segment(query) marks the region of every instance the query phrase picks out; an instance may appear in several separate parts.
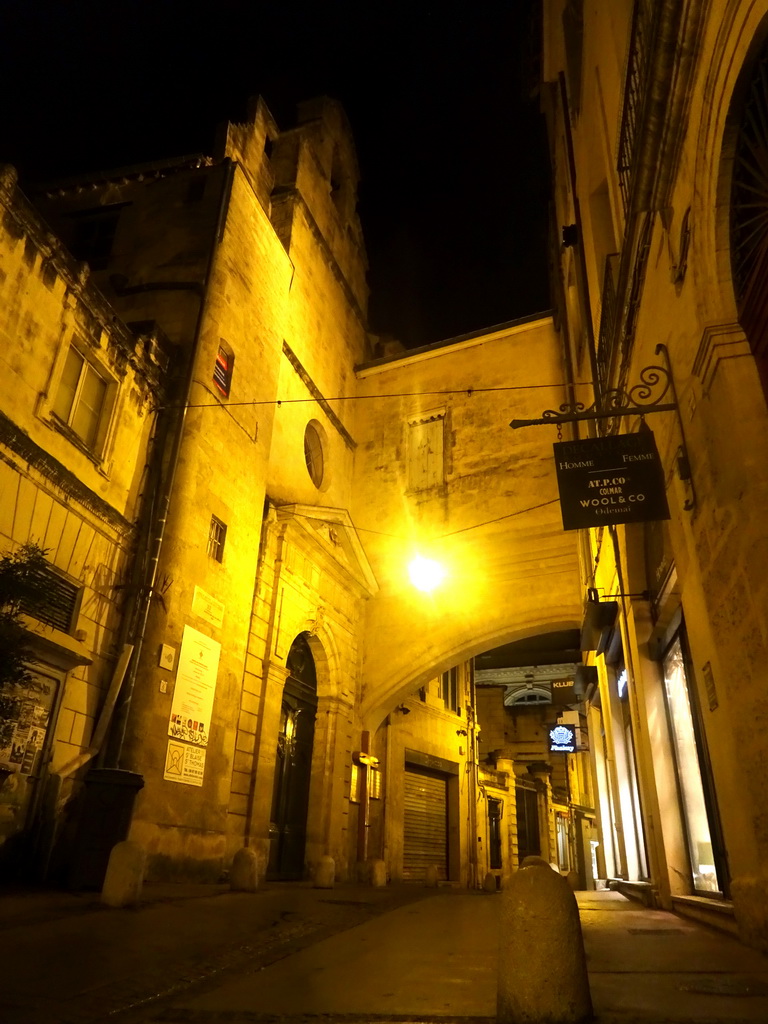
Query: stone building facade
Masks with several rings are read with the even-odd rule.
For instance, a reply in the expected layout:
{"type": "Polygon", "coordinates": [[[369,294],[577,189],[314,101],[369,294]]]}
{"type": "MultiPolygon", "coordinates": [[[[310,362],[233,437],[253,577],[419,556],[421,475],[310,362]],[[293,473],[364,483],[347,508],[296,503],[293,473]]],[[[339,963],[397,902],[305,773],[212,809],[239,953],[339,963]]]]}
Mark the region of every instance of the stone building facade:
{"type": "MultiPolygon", "coordinates": [[[[74,496],[89,488],[109,505],[100,558],[57,551],[52,532],[40,527],[43,505],[29,501],[18,454],[1,499],[5,550],[38,537],[61,569],[80,581],[82,612],[64,631],[79,660],[62,669],[62,702],[42,762],[47,798],[26,814],[26,832],[40,834],[43,866],[82,884],[99,885],[111,843],[126,833],[148,852],[148,878],[218,880],[243,845],[256,852],[262,876],[281,879],[311,877],[320,858],[332,856],[338,878],[355,878],[371,859],[384,860],[389,878],[419,878],[431,864],[439,879],[472,886],[514,868],[512,765],[479,765],[471,657],[496,643],[578,625],[577,544],[559,530],[547,444],[509,431],[509,415],[563,401],[558,338],[549,316],[533,317],[410,352],[379,348],[367,329],[366,255],[356,211],[358,172],[349,126],[339,105],[325,98],[301,106],[297,127],[281,132],[261,100],[252,105],[246,123],[224,127],[213,154],[159,162],[47,185],[31,198],[54,236],[6,175],[9,215],[38,224],[42,256],[33,258],[11,228],[2,243],[7,346],[19,375],[36,376],[32,389],[2,385],[2,413],[69,471],[74,496]],[[76,344],[80,377],[92,366],[101,402],[91,434],[79,437],[55,404],[79,317],[90,325],[76,344]],[[429,596],[412,589],[406,565],[419,552],[444,562],[446,585],[429,596]],[[109,831],[105,809],[123,806],[109,831]]],[[[79,524],[95,516],[87,497],[60,499],[79,524]]]]}
{"type": "Polygon", "coordinates": [[[4,364],[0,418],[0,551],[13,554],[30,541],[44,550],[49,565],[45,580],[48,596],[41,607],[27,609],[26,620],[37,686],[4,692],[7,723],[0,759],[0,861],[4,873],[25,859],[44,867],[51,850],[50,827],[61,818],[94,743],[101,742],[130,651],[127,624],[140,510],[146,497],[147,467],[171,354],[152,330],[135,335],[121,323],[89,277],[87,264],[77,263],[18,190],[13,170],[5,167],[0,178],[0,237],[2,301],[0,308],[0,347],[4,364]]]}
{"type": "Polygon", "coordinates": [[[572,400],[631,406],[658,401],[678,407],[665,413],[624,415],[565,427],[573,437],[624,435],[652,427],[664,471],[670,519],[582,530],[582,585],[601,684],[589,711],[605,872],[662,904],[735,926],[745,941],[764,946],[768,932],[768,830],[762,788],[766,760],[768,604],[768,543],[763,512],[768,495],[765,318],[765,227],[761,213],[766,187],[765,78],[768,5],[760,2],[628,2],[596,5],[573,0],[546,0],[543,6],[543,105],[547,115],[554,173],[554,219],[560,244],[554,256],[558,312],[573,381],[595,380],[596,390],[573,387],[572,400]]]}

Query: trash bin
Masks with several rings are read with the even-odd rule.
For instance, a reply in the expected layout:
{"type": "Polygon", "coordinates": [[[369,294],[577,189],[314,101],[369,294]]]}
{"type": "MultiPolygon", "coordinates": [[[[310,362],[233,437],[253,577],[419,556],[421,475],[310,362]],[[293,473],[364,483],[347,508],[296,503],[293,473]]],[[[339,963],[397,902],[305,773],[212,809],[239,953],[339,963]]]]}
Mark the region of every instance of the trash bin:
{"type": "Polygon", "coordinates": [[[110,853],[114,846],[128,837],[136,795],[145,783],[141,774],[119,769],[93,769],[85,776],[82,807],[68,875],[69,888],[80,890],[100,890],[105,879],[110,853]]]}

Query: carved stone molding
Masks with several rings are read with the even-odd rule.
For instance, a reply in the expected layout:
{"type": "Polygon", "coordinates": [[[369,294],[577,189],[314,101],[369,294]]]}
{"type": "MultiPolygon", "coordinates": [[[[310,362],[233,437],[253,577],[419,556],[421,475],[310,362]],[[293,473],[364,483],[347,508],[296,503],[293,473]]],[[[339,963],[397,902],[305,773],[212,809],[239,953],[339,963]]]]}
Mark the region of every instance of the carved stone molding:
{"type": "Polygon", "coordinates": [[[748,356],[752,356],[750,345],[739,323],[708,325],[703,332],[693,364],[693,372],[701,381],[704,394],[708,394],[712,386],[718,367],[723,360],[748,356]]]}

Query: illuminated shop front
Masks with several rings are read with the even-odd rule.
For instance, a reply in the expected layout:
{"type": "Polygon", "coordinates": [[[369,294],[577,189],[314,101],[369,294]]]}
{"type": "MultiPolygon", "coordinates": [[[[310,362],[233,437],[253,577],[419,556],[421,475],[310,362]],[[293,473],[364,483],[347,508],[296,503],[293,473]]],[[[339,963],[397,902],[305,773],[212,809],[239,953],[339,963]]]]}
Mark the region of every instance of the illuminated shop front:
{"type": "Polygon", "coordinates": [[[681,625],[664,653],[662,662],[666,702],[677,778],[678,791],[690,862],[691,877],[694,891],[699,895],[720,895],[727,893],[728,877],[708,759],[695,690],[690,684],[685,630],[681,625]]]}

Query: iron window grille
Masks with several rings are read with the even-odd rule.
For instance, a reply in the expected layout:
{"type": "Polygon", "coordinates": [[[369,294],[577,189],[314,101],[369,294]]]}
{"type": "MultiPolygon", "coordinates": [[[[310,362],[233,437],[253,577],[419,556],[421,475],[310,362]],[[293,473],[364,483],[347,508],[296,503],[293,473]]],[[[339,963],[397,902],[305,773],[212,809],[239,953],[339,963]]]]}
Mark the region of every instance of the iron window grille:
{"type": "Polygon", "coordinates": [[[71,581],[51,567],[44,567],[36,574],[41,583],[40,594],[34,601],[22,602],[20,611],[67,634],[72,631],[79,609],[83,589],[77,582],[71,581]]]}
{"type": "Polygon", "coordinates": [[[626,74],[624,96],[619,136],[617,169],[624,210],[628,211],[634,158],[640,123],[647,90],[648,65],[651,54],[655,22],[659,6],[651,0],[636,0],[634,9],[626,74]]]}

